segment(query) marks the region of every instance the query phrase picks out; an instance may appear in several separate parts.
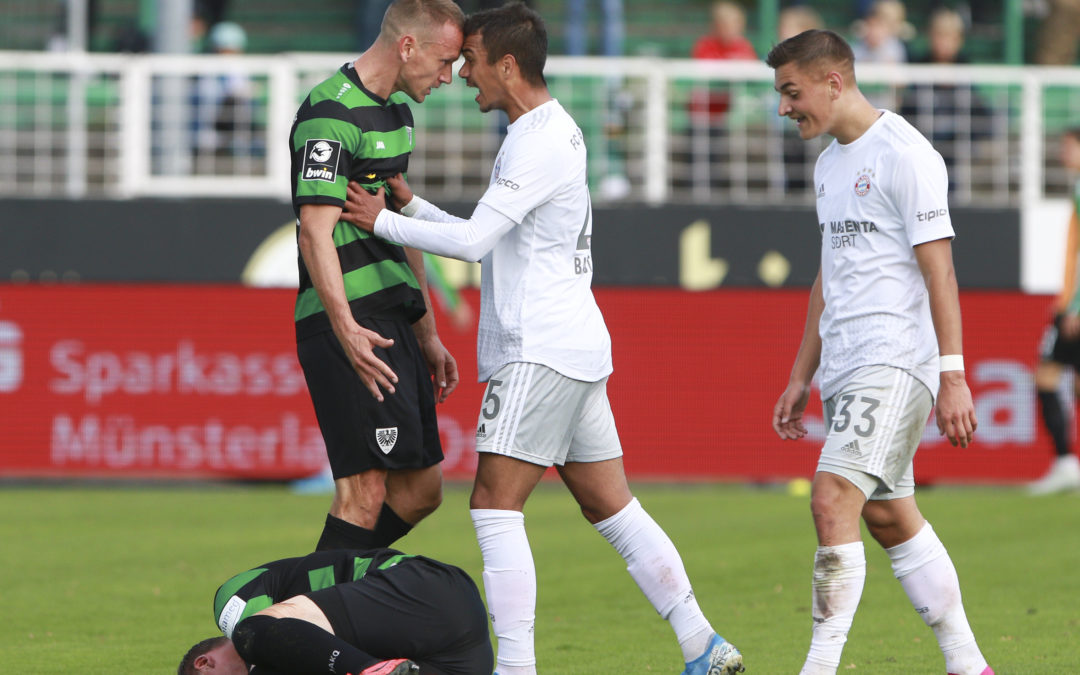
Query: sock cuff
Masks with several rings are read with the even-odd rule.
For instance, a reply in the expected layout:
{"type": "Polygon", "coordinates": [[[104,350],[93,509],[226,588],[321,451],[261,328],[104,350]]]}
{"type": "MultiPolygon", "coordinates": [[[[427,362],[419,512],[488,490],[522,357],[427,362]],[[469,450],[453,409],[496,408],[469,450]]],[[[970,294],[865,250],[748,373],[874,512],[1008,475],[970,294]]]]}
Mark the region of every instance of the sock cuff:
{"type": "Polygon", "coordinates": [[[817,556],[822,556],[832,554],[836,556],[844,562],[849,562],[856,559],[865,560],[865,548],[862,540],[850,543],[831,546],[818,546],[817,551],[817,556]]]}
{"type": "Polygon", "coordinates": [[[885,549],[891,561],[895,578],[900,579],[914,572],[930,562],[948,554],[945,547],[937,536],[930,523],[926,522],[921,530],[909,540],[891,548],[885,549]]]}
{"type": "Polygon", "coordinates": [[[615,514],[604,520],[598,522],[594,524],[595,529],[602,535],[606,537],[612,534],[637,513],[643,510],[637,498],[633,497],[630,502],[615,514]]]}
{"type": "Polygon", "coordinates": [[[835,581],[852,578],[860,578],[865,576],[865,552],[863,542],[859,541],[846,544],[831,546],[818,546],[815,556],[814,572],[815,580],[819,577],[831,579],[835,581]]]}
{"type": "Polygon", "coordinates": [[[473,522],[474,526],[503,522],[524,521],[524,514],[520,511],[496,509],[470,509],[470,516],[473,522]]]}

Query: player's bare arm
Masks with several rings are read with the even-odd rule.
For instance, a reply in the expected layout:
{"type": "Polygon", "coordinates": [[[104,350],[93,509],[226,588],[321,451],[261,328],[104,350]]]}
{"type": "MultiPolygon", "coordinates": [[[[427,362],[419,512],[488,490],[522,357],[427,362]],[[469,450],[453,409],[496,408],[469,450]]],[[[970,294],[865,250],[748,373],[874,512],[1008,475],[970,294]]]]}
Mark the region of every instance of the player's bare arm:
{"type": "Polygon", "coordinates": [[[1061,317],[1058,326],[1062,339],[1073,340],[1080,336],[1080,316],[1069,309],[1075,300],[1078,249],[1080,245],[1080,220],[1074,207],[1068,227],[1065,254],[1065,270],[1062,290],[1057,299],[1055,313],[1061,317]]]}
{"type": "Polygon", "coordinates": [[[394,342],[372,331],[361,327],[354,319],[346,296],[340,263],[332,237],[333,230],[340,217],[341,209],[337,206],[321,204],[303,204],[300,211],[300,229],[298,245],[318,297],[325,308],[335,335],[341,344],[350,363],[372,395],[379,401],[383,400],[382,390],[393,393],[397,377],[391,368],[374,354],[373,347],[390,348],[394,342]]]}
{"type": "Polygon", "coordinates": [[[821,315],[824,309],[824,301],[821,280],[820,265],[818,274],[812,287],[808,304],[807,318],[803,336],[787,387],[774,408],[773,427],[781,438],[787,440],[796,440],[805,436],[808,432],[801,420],[809,399],[812,378],[819,364],[821,352],[821,342],[818,328],[821,315]]]}
{"type": "MultiPolygon", "coordinates": [[[[945,355],[962,355],[962,327],[957,283],[951,253],[951,239],[946,238],[924,243],[914,247],[915,255],[925,282],[929,298],[929,303],[940,354],[945,355]]],[[[972,442],[977,423],[972,397],[963,370],[948,370],[940,374],[940,388],[935,407],[935,413],[940,434],[946,436],[952,445],[966,447],[972,442]]]]}
{"type": "Polygon", "coordinates": [[[437,333],[431,301],[426,280],[426,274],[422,252],[414,248],[404,247],[409,265],[417,279],[422,293],[427,311],[419,320],[413,323],[413,329],[433,379],[436,401],[440,403],[444,402],[457,386],[459,377],[456,361],[442,343],[437,333]]]}

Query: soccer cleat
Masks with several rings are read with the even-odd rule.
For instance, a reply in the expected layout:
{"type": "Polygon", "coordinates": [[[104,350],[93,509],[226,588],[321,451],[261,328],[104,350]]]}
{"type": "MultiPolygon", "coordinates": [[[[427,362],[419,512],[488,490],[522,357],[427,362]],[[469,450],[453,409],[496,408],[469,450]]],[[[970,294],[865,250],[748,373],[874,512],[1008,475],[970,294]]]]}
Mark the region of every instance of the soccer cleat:
{"type": "Polygon", "coordinates": [[[1031,495],[1036,496],[1047,495],[1070,490],[1080,489],[1080,459],[1075,455],[1070,454],[1056,459],[1045,476],[1029,485],[1028,490],[1031,495]]]}
{"type": "Polygon", "coordinates": [[[406,659],[394,659],[378,663],[362,671],[359,675],[410,675],[419,673],[419,665],[410,660],[406,659]]]}
{"type": "MultiPolygon", "coordinates": [[[[987,666],[981,673],[980,675],[995,675],[994,672],[990,666],[987,666]]],[[[946,675],[954,675],[950,673],[946,675]]]]}
{"type": "Polygon", "coordinates": [[[737,648],[722,637],[714,633],[712,639],[703,654],[692,661],[686,663],[686,668],[681,675],[732,675],[745,671],[742,655],[737,648]]]}

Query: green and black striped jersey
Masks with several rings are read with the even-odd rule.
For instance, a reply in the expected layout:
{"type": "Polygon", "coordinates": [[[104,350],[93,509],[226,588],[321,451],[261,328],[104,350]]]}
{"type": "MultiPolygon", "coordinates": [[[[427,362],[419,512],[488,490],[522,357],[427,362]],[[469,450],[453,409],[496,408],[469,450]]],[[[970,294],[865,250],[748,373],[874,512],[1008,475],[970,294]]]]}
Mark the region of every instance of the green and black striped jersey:
{"type": "MultiPolygon", "coordinates": [[[[402,93],[383,99],[365,89],[351,63],[346,63],[334,75],[313,88],[297,112],[291,132],[293,206],[298,219],[302,204],[345,204],[347,181],[354,180],[372,190],[384,185],[387,178],[407,171],[409,156],[414,145],[413,117],[402,93]]],[[[388,242],[345,222],[338,222],[332,234],[342,269],[346,294],[355,318],[388,313],[399,314],[411,322],[420,318],[425,310],[419,286],[401,246],[388,242]]],[[[299,339],[331,328],[301,255],[299,259],[299,287],[295,310],[296,334],[299,339]]]]}
{"type": "Polygon", "coordinates": [[[305,556],[274,561],[234,576],[219,587],[214,598],[214,620],[227,638],[231,636],[234,628],[242,620],[274,604],[295,596],[352,581],[362,580],[369,570],[391,568],[403,560],[414,556],[404,554],[392,549],[375,549],[368,551],[346,550],[332,550],[316,552],[305,556]]]}

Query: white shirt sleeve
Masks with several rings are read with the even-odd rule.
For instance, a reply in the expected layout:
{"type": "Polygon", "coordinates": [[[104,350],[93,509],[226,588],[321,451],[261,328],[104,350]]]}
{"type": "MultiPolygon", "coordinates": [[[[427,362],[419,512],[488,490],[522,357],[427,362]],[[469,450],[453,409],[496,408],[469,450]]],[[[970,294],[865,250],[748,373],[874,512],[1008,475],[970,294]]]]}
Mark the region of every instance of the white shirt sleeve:
{"type": "Polygon", "coordinates": [[[564,172],[573,165],[573,152],[583,153],[585,149],[574,149],[571,144],[571,137],[559,138],[537,131],[528,131],[507,142],[500,154],[501,161],[497,160],[498,172],[480,200],[481,204],[487,205],[519,223],[532,211],[552,198],[556,191],[564,188],[566,181],[564,172]]]}
{"type": "Polygon", "coordinates": [[[447,212],[418,196],[414,195],[410,202],[401,208],[401,214],[410,218],[446,223],[466,222],[465,220],[447,212]]]}
{"type": "MultiPolygon", "coordinates": [[[[374,233],[378,236],[393,242],[443,256],[475,263],[493,249],[497,241],[517,223],[501,213],[483,204],[478,204],[469,220],[458,219],[429,204],[430,208],[452,219],[443,221],[412,218],[384,209],[379,213],[374,225],[374,233]]],[[[427,211],[428,215],[439,216],[418,205],[417,212],[427,211]]]]}
{"type": "Polygon", "coordinates": [[[897,158],[894,180],[895,203],[906,229],[912,246],[940,239],[954,237],[948,206],[948,183],[947,170],[941,155],[928,144],[911,146],[897,158]]]}

